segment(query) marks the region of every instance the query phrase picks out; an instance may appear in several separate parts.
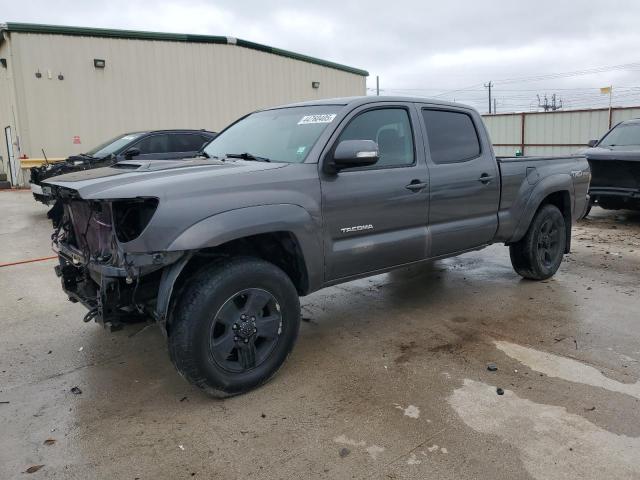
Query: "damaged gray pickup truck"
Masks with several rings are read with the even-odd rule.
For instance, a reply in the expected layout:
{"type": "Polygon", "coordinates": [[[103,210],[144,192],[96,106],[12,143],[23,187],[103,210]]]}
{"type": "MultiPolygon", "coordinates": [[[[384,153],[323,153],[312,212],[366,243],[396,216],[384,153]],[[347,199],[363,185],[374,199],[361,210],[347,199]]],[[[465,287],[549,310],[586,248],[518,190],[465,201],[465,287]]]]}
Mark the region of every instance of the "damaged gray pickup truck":
{"type": "Polygon", "coordinates": [[[204,156],[189,161],[125,161],[106,168],[67,174],[47,181],[64,208],[54,222],[53,242],[60,258],[56,271],[70,300],[87,306],[86,322],[93,319],[111,328],[140,318],[157,322],[166,334],[172,362],[184,377],[213,396],[222,397],[245,392],[265,382],[277,371],[293,348],[300,322],[299,296],[333,285],[415,263],[447,257],[482,248],[496,242],[507,244],[515,271],[527,279],[540,280],[553,276],[570,247],[572,221],[585,211],[590,172],[585,157],[496,158],[480,115],[470,107],[415,98],[363,97],[301,103],[252,113],[232,124],[205,148],[204,156]]]}

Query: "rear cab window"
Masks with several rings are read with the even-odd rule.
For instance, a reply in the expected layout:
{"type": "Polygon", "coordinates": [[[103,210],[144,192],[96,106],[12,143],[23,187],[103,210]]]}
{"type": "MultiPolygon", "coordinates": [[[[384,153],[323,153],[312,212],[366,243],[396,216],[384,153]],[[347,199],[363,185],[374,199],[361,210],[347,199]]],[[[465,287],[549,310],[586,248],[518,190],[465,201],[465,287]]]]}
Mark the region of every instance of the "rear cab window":
{"type": "Polygon", "coordinates": [[[422,113],[425,125],[431,160],[436,164],[444,164],[464,162],[478,157],[481,152],[479,137],[471,115],[459,111],[423,108],[422,113]]]}

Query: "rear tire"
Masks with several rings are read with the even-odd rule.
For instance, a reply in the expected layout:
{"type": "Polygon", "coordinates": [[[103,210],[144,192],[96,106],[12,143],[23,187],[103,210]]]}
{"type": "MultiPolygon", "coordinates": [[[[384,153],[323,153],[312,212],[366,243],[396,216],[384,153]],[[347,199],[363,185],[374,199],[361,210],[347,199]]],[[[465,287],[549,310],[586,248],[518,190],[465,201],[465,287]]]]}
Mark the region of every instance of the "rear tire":
{"type": "Polygon", "coordinates": [[[300,308],[298,294],[289,277],[275,265],[259,259],[248,257],[241,257],[218,263],[194,276],[185,287],[179,299],[170,323],[168,342],[170,357],[178,372],[191,383],[201,388],[211,396],[222,398],[243,393],[255,388],[269,380],[285,361],[292,349],[298,334],[300,319],[300,308]]]}
{"type": "Polygon", "coordinates": [[[547,204],[540,208],[534,217],[525,236],[518,242],[510,245],[510,256],[513,267],[518,274],[527,279],[536,280],[543,280],[549,278],[555,274],[561,264],[566,244],[566,227],[563,215],[555,205],[547,204]]]}

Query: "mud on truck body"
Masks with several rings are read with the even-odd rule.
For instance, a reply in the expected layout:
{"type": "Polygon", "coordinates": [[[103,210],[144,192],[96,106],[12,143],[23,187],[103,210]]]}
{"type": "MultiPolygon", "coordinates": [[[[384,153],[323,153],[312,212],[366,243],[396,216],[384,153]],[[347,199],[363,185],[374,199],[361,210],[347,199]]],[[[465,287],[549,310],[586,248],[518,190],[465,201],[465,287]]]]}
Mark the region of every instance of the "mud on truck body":
{"type": "Polygon", "coordinates": [[[185,378],[213,396],[222,397],[249,391],[270,379],[293,349],[300,322],[299,297],[322,288],[404,266],[476,250],[497,242],[508,245],[513,268],[523,277],[537,281],[553,276],[570,247],[571,223],[585,211],[590,172],[585,157],[496,158],[478,112],[459,104],[393,97],[365,97],[304,103],[255,112],[230,125],[205,149],[203,157],[179,161],[125,161],[106,168],[76,172],[46,181],[64,208],[54,220],[53,242],[60,258],[56,271],[70,300],[87,306],[86,321],[94,320],[114,329],[135,320],[155,320],[166,334],[172,362],[185,378]]]}

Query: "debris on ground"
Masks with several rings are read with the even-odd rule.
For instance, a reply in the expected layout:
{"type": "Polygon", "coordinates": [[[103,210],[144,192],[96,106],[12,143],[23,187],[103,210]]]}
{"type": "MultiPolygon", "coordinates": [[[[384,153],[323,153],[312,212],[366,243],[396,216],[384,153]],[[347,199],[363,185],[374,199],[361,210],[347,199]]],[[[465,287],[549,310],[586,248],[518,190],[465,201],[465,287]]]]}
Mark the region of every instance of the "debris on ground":
{"type": "Polygon", "coordinates": [[[496,392],[498,395],[502,395],[504,394],[504,390],[501,388],[497,388],[496,392]]]}
{"type": "Polygon", "coordinates": [[[77,386],[75,386],[70,389],[70,390],[72,394],[78,395],[82,394],[82,390],[77,386]]]}
{"type": "Polygon", "coordinates": [[[83,347],[81,346],[78,350],[78,352],[82,352],[83,351],[83,347]]]}
{"type": "Polygon", "coordinates": [[[48,438],[42,443],[45,445],[49,446],[55,444],[57,440],[52,438],[48,438]]]}
{"type": "Polygon", "coordinates": [[[318,325],[318,323],[314,320],[312,318],[306,317],[302,316],[304,317],[301,317],[301,320],[306,323],[309,323],[314,325],[318,325]]]}
{"type": "Polygon", "coordinates": [[[341,448],[339,451],[339,455],[342,459],[343,458],[350,454],[351,451],[347,448],[341,448]]]}
{"type": "Polygon", "coordinates": [[[0,401],[0,404],[8,404],[11,402],[9,401],[0,401]]]}
{"type": "Polygon", "coordinates": [[[180,401],[180,402],[184,402],[185,401],[189,399],[187,398],[189,397],[185,396],[181,398],[180,401]]]}
{"type": "Polygon", "coordinates": [[[178,448],[183,451],[185,450],[184,446],[180,444],[179,446],[178,444],[178,448]]]}
{"type": "Polygon", "coordinates": [[[597,407],[593,406],[589,408],[586,408],[583,410],[588,411],[594,411],[597,409],[595,408],[597,407]]]}
{"type": "Polygon", "coordinates": [[[491,371],[493,372],[498,370],[498,369],[497,365],[493,363],[489,363],[487,366],[487,370],[491,371]]]}
{"type": "Polygon", "coordinates": [[[26,469],[25,473],[30,473],[28,474],[34,473],[38,471],[45,466],[43,465],[33,465],[26,469]]]}

